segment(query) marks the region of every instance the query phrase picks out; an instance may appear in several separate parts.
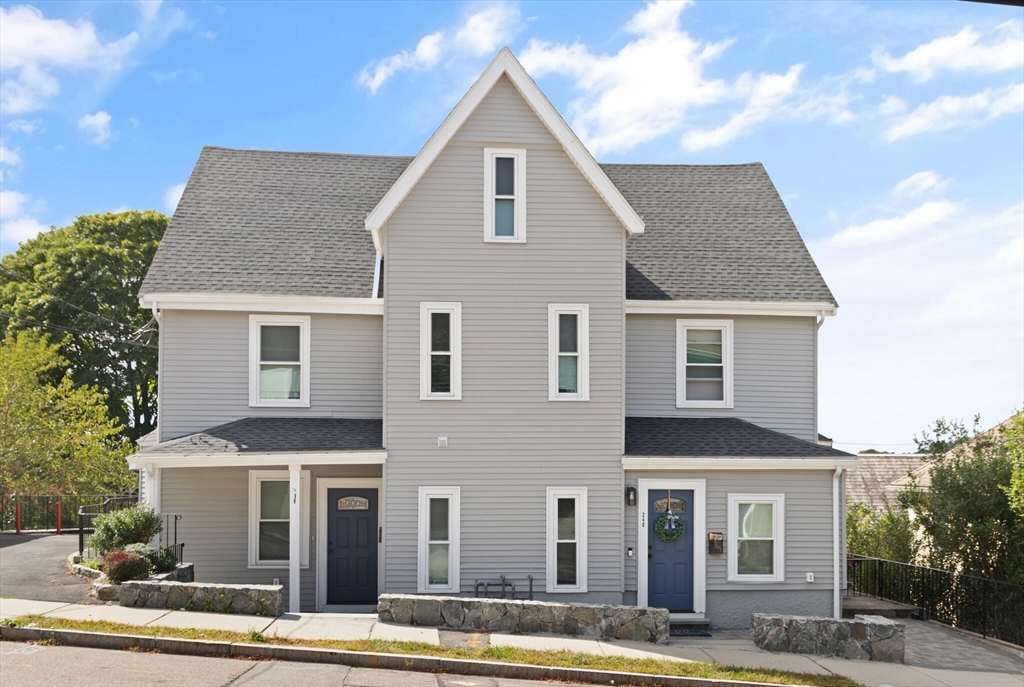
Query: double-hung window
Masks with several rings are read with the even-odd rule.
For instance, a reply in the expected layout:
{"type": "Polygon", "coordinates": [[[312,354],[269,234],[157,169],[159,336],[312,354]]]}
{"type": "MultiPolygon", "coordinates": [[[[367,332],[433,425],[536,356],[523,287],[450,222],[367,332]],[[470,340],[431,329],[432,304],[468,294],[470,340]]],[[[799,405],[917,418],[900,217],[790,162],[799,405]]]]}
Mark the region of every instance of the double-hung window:
{"type": "Polygon", "coordinates": [[[733,322],[728,320],[702,320],[678,319],[677,324],[677,408],[733,408],[733,322]]]}
{"type": "Polygon", "coordinates": [[[461,303],[431,303],[425,302],[420,304],[420,400],[439,399],[460,400],[462,395],[461,352],[461,303]]]}
{"type": "Polygon", "coordinates": [[[505,149],[485,148],[484,153],[485,175],[485,188],[484,201],[485,242],[526,242],[526,201],[525,197],[526,179],[525,169],[526,163],[526,151],[522,149],[505,149]]]}
{"type": "Polygon", "coordinates": [[[784,559],[785,499],[783,494],[728,494],[728,580],[740,582],[780,582],[785,580],[784,559]]]}
{"type": "Polygon", "coordinates": [[[418,593],[438,591],[459,593],[460,589],[460,559],[459,548],[460,518],[460,487],[419,487],[418,545],[418,593]]]}
{"type": "Polygon", "coordinates": [[[587,592],[587,488],[549,487],[547,491],[547,524],[546,528],[547,542],[546,591],[551,592],[587,592]]]}
{"type": "Polygon", "coordinates": [[[308,407],[310,403],[310,316],[249,315],[249,357],[250,363],[249,406],[294,407],[308,407]]]}
{"type": "Polygon", "coordinates": [[[585,304],[549,304],[549,400],[589,400],[589,306],[585,304]]]}
{"type": "MultiPolygon", "coordinates": [[[[287,568],[289,563],[290,521],[290,484],[288,471],[255,470],[249,472],[249,549],[248,566],[256,567],[287,568]]],[[[300,501],[302,541],[300,563],[302,567],[308,567],[309,545],[309,471],[303,470],[300,479],[300,501]]]]}

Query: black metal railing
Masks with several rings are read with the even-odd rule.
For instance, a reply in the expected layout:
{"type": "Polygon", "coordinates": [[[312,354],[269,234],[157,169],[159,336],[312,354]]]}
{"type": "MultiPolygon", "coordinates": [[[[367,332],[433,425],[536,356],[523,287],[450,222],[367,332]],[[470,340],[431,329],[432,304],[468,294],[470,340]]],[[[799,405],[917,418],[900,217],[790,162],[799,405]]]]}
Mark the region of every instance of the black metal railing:
{"type": "Polygon", "coordinates": [[[919,608],[927,617],[945,624],[1024,647],[1024,586],[991,579],[905,563],[856,555],[850,555],[847,562],[848,581],[854,592],[919,608]]]}
{"type": "Polygon", "coordinates": [[[81,505],[78,509],[77,522],[79,545],[79,554],[85,556],[88,551],[86,547],[87,543],[85,533],[92,530],[95,517],[133,506],[138,504],[139,499],[138,495],[127,495],[105,498],[102,502],[81,505]]]}
{"type": "Polygon", "coordinates": [[[77,515],[79,508],[86,504],[94,504],[115,497],[108,494],[5,494],[0,496],[0,530],[7,531],[36,532],[73,531],[77,526],[77,515]]]}
{"type": "Polygon", "coordinates": [[[183,552],[184,546],[184,542],[178,542],[180,543],[164,547],[168,550],[172,551],[176,560],[178,564],[184,563],[183,552]]]}

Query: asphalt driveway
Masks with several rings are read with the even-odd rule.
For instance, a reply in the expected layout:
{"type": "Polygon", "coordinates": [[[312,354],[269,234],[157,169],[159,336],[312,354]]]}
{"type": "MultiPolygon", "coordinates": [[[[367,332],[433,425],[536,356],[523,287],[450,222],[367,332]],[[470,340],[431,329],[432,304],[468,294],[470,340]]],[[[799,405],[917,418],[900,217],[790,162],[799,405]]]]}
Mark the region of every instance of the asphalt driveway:
{"type": "Polygon", "coordinates": [[[0,596],[45,601],[76,603],[97,603],[88,596],[90,582],[68,572],[66,558],[78,548],[77,534],[22,534],[0,533],[0,596]]]}

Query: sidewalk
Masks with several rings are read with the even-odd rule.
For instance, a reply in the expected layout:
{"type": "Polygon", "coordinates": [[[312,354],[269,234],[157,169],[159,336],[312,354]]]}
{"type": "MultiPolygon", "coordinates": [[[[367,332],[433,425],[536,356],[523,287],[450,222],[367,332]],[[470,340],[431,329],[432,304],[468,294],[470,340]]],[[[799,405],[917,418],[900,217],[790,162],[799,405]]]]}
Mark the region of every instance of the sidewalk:
{"type": "Polygon", "coordinates": [[[602,641],[550,635],[506,635],[494,633],[470,633],[381,623],[371,614],[288,614],[276,619],[251,616],[72,604],[0,598],[0,620],[31,614],[89,620],[101,620],[146,626],[228,630],[243,632],[255,630],[266,635],[306,639],[417,641],[448,646],[505,646],[543,650],[568,650],[599,655],[715,663],[722,665],[846,676],[872,687],[1024,687],[1024,653],[1002,650],[927,622],[907,621],[907,663],[903,665],[769,653],[758,650],[749,642],[747,631],[715,631],[713,638],[678,638],[664,645],[619,641],[602,641]]]}

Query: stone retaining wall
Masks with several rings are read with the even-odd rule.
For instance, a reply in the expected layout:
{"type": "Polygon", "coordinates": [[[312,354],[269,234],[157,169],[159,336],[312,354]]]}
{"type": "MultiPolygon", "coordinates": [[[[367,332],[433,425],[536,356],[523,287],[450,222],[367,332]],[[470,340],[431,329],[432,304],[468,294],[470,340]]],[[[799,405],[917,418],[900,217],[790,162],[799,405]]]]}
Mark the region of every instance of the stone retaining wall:
{"type": "Polygon", "coordinates": [[[793,653],[840,657],[849,659],[903,663],[905,649],[905,624],[879,616],[869,615],[857,615],[853,620],[766,614],[753,614],[751,621],[751,639],[758,648],[777,653],[793,653]]]}
{"type": "Polygon", "coordinates": [[[216,585],[188,582],[162,581],[125,581],[119,587],[119,602],[121,606],[135,607],[179,609],[252,615],[279,616],[283,613],[283,587],[279,585],[216,585]]]}
{"type": "Polygon", "coordinates": [[[385,594],[378,599],[378,617],[381,622],[459,629],[487,630],[505,633],[551,633],[584,637],[599,637],[658,643],[667,639],[669,632],[668,610],[628,606],[571,604],[537,601],[385,594]]]}

